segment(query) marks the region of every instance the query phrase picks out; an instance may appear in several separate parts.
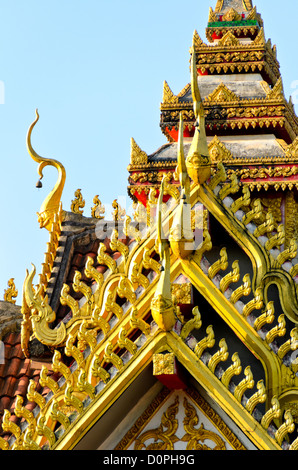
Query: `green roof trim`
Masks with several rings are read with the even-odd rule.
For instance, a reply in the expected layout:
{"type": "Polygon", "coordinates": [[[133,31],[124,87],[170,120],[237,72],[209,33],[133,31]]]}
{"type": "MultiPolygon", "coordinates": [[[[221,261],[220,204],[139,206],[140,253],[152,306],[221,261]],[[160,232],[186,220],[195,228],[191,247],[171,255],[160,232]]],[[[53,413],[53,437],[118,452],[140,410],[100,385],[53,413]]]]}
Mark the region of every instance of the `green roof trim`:
{"type": "Polygon", "coordinates": [[[212,27],[216,28],[221,27],[228,27],[247,26],[256,26],[258,25],[258,21],[256,20],[243,20],[239,21],[233,21],[230,22],[228,21],[210,22],[208,23],[208,27],[212,27]]]}

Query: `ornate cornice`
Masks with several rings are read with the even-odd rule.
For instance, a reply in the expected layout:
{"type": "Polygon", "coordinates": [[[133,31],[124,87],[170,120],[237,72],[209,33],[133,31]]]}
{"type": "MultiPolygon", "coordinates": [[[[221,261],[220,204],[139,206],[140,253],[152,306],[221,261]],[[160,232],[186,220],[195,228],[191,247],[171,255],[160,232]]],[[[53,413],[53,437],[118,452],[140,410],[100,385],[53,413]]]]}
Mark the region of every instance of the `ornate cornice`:
{"type": "MultiPolygon", "coordinates": [[[[254,129],[259,128],[265,130],[268,128],[272,129],[279,128],[287,135],[286,139],[288,142],[295,139],[298,133],[298,119],[292,104],[285,99],[281,76],[272,89],[265,81],[261,82],[263,88],[267,95],[263,98],[242,98],[228,88],[226,84],[220,83],[215,90],[206,97],[203,101],[204,106],[207,130],[214,132],[226,131],[228,129],[254,129]]],[[[179,124],[179,115],[182,111],[184,122],[184,129],[188,129],[189,132],[193,131],[194,118],[192,101],[183,99],[189,89],[186,86],[176,98],[166,101],[161,104],[161,121],[160,125],[162,130],[171,142],[172,137],[170,133],[173,130],[177,131],[179,124]]]]}
{"type": "Polygon", "coordinates": [[[207,72],[214,74],[255,71],[261,72],[263,76],[269,79],[271,83],[275,84],[280,75],[280,66],[276,56],[276,47],[272,45],[270,40],[266,41],[263,28],[261,28],[255,38],[252,42],[243,44],[231,30],[228,30],[216,44],[210,45],[204,43],[196,31],[193,37],[193,42],[196,54],[198,70],[203,74],[207,72]]]}

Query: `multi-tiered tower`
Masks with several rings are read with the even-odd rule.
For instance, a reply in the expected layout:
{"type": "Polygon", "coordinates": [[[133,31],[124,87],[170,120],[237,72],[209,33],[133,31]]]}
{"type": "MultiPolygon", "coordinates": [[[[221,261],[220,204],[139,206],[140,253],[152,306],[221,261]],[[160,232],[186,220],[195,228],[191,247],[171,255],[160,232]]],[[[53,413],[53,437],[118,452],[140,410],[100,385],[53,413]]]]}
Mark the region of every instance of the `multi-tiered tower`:
{"type": "Polygon", "coordinates": [[[22,307],[13,305],[13,282],[0,306],[0,334],[5,346],[5,362],[0,368],[0,390],[2,421],[1,449],[18,449],[189,450],[224,449],[298,450],[298,272],[296,206],[296,192],[298,187],[297,120],[292,103],[285,99],[275,48],[265,37],[262,19],[250,0],[218,0],[215,10],[210,9],[206,44],[195,31],[191,48],[190,83],[176,96],[165,82],[161,114],[161,129],[169,142],[149,156],[132,140],[128,190],[136,205],[133,217],[125,216],[115,199],[113,220],[108,221],[98,195],[95,199],[90,218],[83,215],[84,202],[81,191],[77,190],[69,212],[62,209],[60,201],[66,175],[63,165],[56,161],[40,157],[31,146],[31,134],[39,118],[30,127],[27,140],[29,154],[39,165],[40,175],[44,166],[53,165],[58,172],[58,181],[37,215],[40,226],[48,230],[50,237],[41,273],[36,281],[36,267],[27,273],[24,283],[22,307]]]}

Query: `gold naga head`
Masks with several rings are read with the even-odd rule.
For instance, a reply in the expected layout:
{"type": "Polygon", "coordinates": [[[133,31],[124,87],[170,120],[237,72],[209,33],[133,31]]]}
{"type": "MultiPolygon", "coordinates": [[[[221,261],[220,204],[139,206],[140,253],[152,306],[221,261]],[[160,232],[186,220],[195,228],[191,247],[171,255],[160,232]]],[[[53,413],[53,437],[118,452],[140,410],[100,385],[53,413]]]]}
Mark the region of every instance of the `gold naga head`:
{"type": "Polygon", "coordinates": [[[207,142],[205,126],[205,118],[204,109],[198,85],[195,48],[193,43],[191,62],[191,86],[193,101],[193,105],[196,122],[195,125],[195,132],[188,154],[186,162],[188,173],[192,180],[196,183],[202,184],[207,181],[211,174],[211,160],[207,142]]]}
{"type": "Polygon", "coordinates": [[[43,169],[47,166],[52,166],[56,168],[58,172],[58,178],[54,187],[43,203],[38,214],[38,221],[41,228],[45,227],[47,230],[51,231],[55,215],[59,212],[61,198],[66,178],[66,173],[62,164],[55,160],[39,156],[32,147],[31,138],[32,131],[39,119],[38,111],[36,109],[36,120],[30,125],[27,136],[27,149],[33,160],[39,163],[38,172],[40,178],[36,187],[41,187],[41,180],[43,177],[43,169]]]}

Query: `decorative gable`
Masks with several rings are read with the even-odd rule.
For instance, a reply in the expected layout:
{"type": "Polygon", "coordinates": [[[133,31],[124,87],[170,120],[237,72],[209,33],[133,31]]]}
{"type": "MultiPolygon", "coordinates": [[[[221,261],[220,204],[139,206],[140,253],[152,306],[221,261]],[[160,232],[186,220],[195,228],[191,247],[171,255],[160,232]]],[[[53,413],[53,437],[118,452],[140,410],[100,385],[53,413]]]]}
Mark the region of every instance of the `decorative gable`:
{"type": "Polygon", "coordinates": [[[208,403],[195,389],[173,392],[164,388],[145,411],[137,420],[115,448],[117,450],[227,450],[247,450],[240,440],[208,403]]]}

